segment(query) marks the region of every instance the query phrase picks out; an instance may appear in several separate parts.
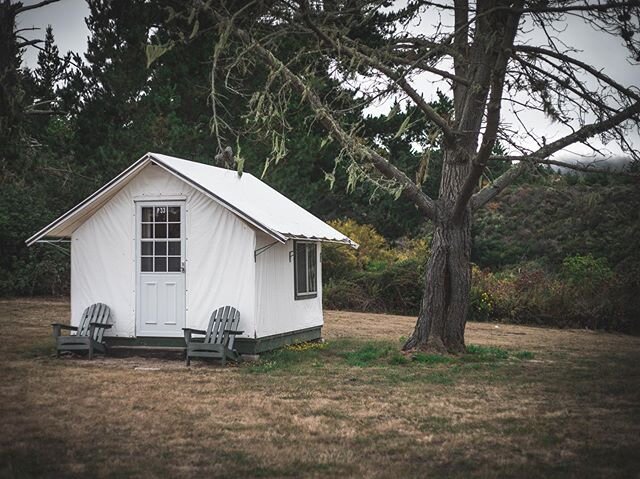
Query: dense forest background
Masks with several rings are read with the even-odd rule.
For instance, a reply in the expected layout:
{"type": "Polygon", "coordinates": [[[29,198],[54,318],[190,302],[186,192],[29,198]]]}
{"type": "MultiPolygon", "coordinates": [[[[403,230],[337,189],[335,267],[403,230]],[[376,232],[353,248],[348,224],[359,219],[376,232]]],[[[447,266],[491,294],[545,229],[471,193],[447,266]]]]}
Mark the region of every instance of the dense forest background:
{"type": "MultiPolygon", "coordinates": [[[[417,314],[421,293],[421,275],[428,253],[429,229],[415,208],[371,183],[353,184],[339,160],[340,152],[319,126],[305,121],[310,115],[299,105],[286,126],[286,142],[278,159],[269,157],[278,138],[247,130],[238,140],[225,132],[242,131],[248,109],[247,96],[225,86],[222,74],[215,91],[224,98],[225,112],[218,112],[228,128],[212,135],[211,62],[217,32],[209,25],[200,25],[201,32],[212,31],[205,40],[187,44],[177,41],[185,34],[180,25],[162,26],[173,1],[105,1],[90,1],[88,49],[85,56],[57,51],[54,32],[48,28],[35,70],[21,68],[21,50],[16,44],[4,73],[0,136],[0,295],[65,295],[69,286],[69,258],[66,244],[25,246],[24,240],[102,185],[149,150],[225,167],[236,167],[215,159],[220,146],[232,146],[245,171],[251,172],[321,218],[330,221],[363,245],[359,252],[332,246],[324,249],[325,306],[358,310],[417,314]],[[145,44],[168,45],[173,47],[148,68],[145,44]]],[[[562,175],[542,168],[522,179],[476,218],[474,230],[474,279],[471,320],[492,319],[636,331],[640,320],[640,195],[637,180],[613,175],[562,175]]],[[[412,119],[412,110],[396,104],[387,115],[366,118],[356,102],[357,92],[326,77],[326,84],[316,87],[345,106],[344,112],[390,153],[396,163],[419,177],[428,164],[430,173],[421,187],[437,197],[438,147],[430,143],[428,126],[412,119]],[[431,153],[425,165],[425,146],[431,153]]],[[[441,94],[433,106],[441,111],[451,107],[448,98],[441,94]]],[[[280,39],[283,57],[293,38],[280,39]]],[[[264,73],[257,69],[246,78],[260,78],[264,73]]],[[[242,92],[251,92],[255,85],[244,83],[242,92]]],[[[291,104],[300,105],[299,99],[290,98],[291,104]]]]}

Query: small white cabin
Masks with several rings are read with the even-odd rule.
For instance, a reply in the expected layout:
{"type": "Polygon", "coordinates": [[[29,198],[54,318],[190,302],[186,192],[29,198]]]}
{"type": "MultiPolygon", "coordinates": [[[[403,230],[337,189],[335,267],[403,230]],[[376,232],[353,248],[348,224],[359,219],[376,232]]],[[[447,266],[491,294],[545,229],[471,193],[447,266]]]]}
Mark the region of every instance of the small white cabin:
{"type": "Polygon", "coordinates": [[[90,304],[101,302],[111,307],[113,327],[107,333],[110,344],[177,345],[183,336],[182,327],[205,329],[212,311],[219,306],[232,305],[241,312],[240,328],[245,333],[236,338],[236,348],[242,353],[257,353],[297,341],[320,338],[323,323],[321,261],[321,242],[334,242],[358,247],[354,242],[252,175],[149,152],[100,189],[27,240],[28,245],[54,238],[71,240],[71,325],[77,325],[83,310],[90,304]]]}

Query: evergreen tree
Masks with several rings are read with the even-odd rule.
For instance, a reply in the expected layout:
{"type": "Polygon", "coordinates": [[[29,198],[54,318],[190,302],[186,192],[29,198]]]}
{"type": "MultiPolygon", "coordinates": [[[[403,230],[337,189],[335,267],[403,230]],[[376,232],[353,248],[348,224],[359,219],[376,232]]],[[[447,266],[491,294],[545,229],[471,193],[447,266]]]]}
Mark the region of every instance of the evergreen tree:
{"type": "Polygon", "coordinates": [[[37,66],[33,73],[36,85],[35,94],[40,101],[53,103],[55,100],[55,96],[57,88],[57,83],[62,79],[65,69],[64,61],[60,57],[59,50],[55,43],[53,31],[51,25],[47,25],[44,45],[39,52],[38,57],[37,66]]]}

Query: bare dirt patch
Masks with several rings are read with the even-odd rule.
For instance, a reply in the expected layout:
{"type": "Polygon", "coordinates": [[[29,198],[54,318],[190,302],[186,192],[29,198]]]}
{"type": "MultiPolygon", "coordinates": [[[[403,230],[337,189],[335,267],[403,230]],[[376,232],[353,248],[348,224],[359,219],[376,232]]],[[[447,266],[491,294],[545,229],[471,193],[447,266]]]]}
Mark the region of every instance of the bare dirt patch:
{"type": "Polygon", "coordinates": [[[567,476],[634,477],[640,469],[640,338],[608,333],[469,323],[466,343],[474,345],[474,353],[444,363],[427,356],[411,361],[396,354],[402,337],[410,334],[415,318],[330,311],[326,313],[326,347],[264,355],[260,362],[224,368],[198,361],[189,369],[180,361],[138,358],[54,359],[49,322],[68,320],[68,303],[48,300],[0,300],[0,422],[0,477],[157,477],[325,477],[426,477],[567,476]]]}

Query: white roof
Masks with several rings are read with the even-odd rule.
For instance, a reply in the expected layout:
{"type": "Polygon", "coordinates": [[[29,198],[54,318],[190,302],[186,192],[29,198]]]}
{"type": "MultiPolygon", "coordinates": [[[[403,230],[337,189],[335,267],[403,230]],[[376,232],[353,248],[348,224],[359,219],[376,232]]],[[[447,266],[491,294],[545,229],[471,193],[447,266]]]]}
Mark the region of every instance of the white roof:
{"type": "Polygon", "coordinates": [[[147,165],[153,163],[178,177],[228,209],[253,226],[283,243],[290,239],[307,239],[321,241],[343,243],[358,247],[356,243],[249,173],[244,173],[240,176],[235,171],[155,153],[147,153],[119,175],[90,196],[27,240],[27,244],[30,245],[45,237],[66,238],[89,217],[107,202],[147,165]]]}

